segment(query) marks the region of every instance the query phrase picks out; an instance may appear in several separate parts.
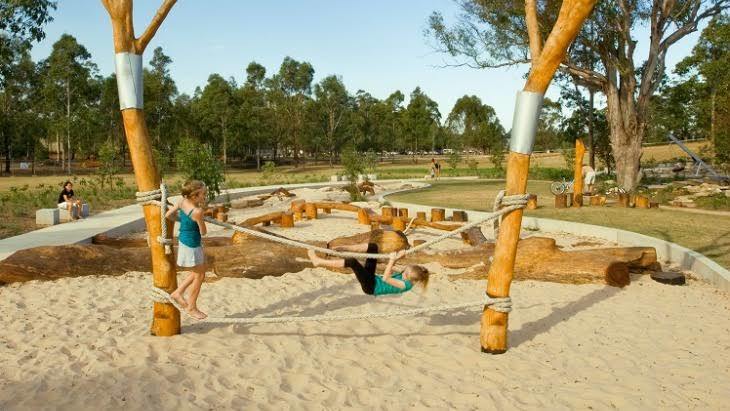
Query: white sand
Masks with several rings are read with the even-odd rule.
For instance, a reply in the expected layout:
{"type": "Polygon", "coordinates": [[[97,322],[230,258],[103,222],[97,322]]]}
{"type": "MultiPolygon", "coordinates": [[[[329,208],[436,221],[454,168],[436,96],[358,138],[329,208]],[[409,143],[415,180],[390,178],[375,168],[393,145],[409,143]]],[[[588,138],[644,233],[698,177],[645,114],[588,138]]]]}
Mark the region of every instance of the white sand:
{"type": "MultiPolygon", "coordinates": [[[[0,287],[0,309],[5,327],[0,338],[0,410],[55,409],[279,409],[404,408],[473,409],[674,408],[720,409],[728,406],[730,387],[730,298],[698,281],[684,287],[664,286],[644,277],[622,290],[596,285],[577,286],[530,282],[514,283],[512,294],[517,305],[510,317],[510,350],[498,357],[479,353],[479,310],[388,320],[245,326],[183,323],[184,335],[171,338],[147,337],[152,308],[145,293],[151,282],[149,274],[133,273],[120,277],[92,277],[0,287]]],[[[353,279],[318,268],[261,280],[225,279],[204,285],[200,306],[214,314],[282,314],[313,315],[328,312],[386,311],[406,306],[468,301],[480,298],[483,282],[471,281],[447,282],[443,276],[435,277],[426,296],[413,292],[398,298],[374,298],[362,295],[353,279]]]]}
{"type": "MultiPolygon", "coordinates": [[[[510,350],[496,357],[479,351],[479,310],[440,313],[409,318],[244,326],[195,323],[184,317],[182,335],[166,339],[148,336],[152,308],[147,292],[152,282],[149,273],[130,273],[120,277],[94,277],[16,284],[0,288],[0,308],[3,330],[0,334],[0,410],[57,409],[178,409],[421,409],[429,406],[438,409],[727,409],[730,405],[730,296],[696,280],[682,287],[657,284],[647,276],[637,276],[625,290],[593,284],[581,286],[519,281],[511,288],[516,307],[510,316],[510,350]]],[[[373,298],[362,294],[353,276],[338,275],[321,268],[256,280],[223,278],[203,285],[200,308],[214,315],[307,315],[377,311],[480,300],[484,281],[448,281],[443,272],[434,275],[428,293],[411,292],[402,296],[373,298]]],[[[363,230],[343,214],[334,213],[325,219],[302,223],[285,234],[296,238],[326,239],[363,230]]],[[[558,242],[568,246],[582,240],[557,234],[558,242]]]]}

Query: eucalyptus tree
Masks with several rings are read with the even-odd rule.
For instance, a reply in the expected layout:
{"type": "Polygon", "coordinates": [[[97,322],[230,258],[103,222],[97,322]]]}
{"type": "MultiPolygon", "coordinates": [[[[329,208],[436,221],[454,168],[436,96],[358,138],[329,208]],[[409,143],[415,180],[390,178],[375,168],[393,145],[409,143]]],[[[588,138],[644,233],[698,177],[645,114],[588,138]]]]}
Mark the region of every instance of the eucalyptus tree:
{"type": "Polygon", "coordinates": [[[4,80],[0,88],[0,133],[2,146],[0,150],[5,158],[5,172],[10,172],[11,160],[15,155],[24,154],[28,157],[35,157],[38,137],[42,135],[43,120],[41,115],[38,111],[38,76],[35,64],[27,51],[14,54],[12,62],[6,66],[4,80]]]}
{"type": "Polygon", "coordinates": [[[56,9],[56,1],[48,0],[0,0],[0,83],[4,82],[9,70],[14,68],[10,66],[19,59],[25,51],[29,50],[32,44],[45,38],[44,26],[52,20],[51,12],[56,9]]]}
{"type": "Polygon", "coordinates": [[[375,149],[381,146],[382,140],[378,138],[378,132],[382,125],[384,119],[387,114],[387,107],[369,93],[363,90],[358,90],[352,100],[352,107],[350,117],[348,134],[350,137],[350,141],[357,150],[362,151],[369,149],[375,149]]]}
{"type": "Polygon", "coordinates": [[[211,74],[206,85],[196,102],[196,112],[202,129],[206,137],[210,138],[215,145],[221,148],[224,167],[228,162],[228,137],[230,133],[230,125],[235,113],[235,99],[234,92],[237,87],[233,80],[227,80],[218,74],[211,74]]]}
{"type": "Polygon", "coordinates": [[[156,147],[170,154],[175,144],[169,137],[173,112],[173,104],[178,92],[175,82],[171,76],[169,67],[172,63],[172,59],[164,53],[162,47],[156,47],[150,61],[150,70],[145,69],[143,83],[145,108],[148,125],[153,142],[156,147]],[[162,139],[164,133],[166,138],[162,139]]]}
{"type": "Polygon", "coordinates": [[[277,120],[277,133],[280,138],[286,138],[294,157],[295,165],[299,164],[299,154],[307,107],[306,102],[310,99],[314,70],[310,63],[297,61],[287,56],[283,61],[278,72],[268,82],[269,98],[277,120]]]}
{"type": "Polygon", "coordinates": [[[256,62],[251,62],[246,69],[247,79],[241,88],[237,91],[239,104],[237,108],[236,119],[236,126],[242,133],[247,144],[252,147],[255,157],[257,170],[261,170],[261,151],[270,139],[271,133],[271,117],[267,108],[266,93],[265,87],[266,73],[265,67],[256,62]]]}
{"type": "MultiPolygon", "coordinates": [[[[642,143],[646,132],[650,102],[664,75],[667,51],[680,40],[696,30],[701,22],[723,12],[730,4],[730,0],[678,0],[674,1],[642,0],[608,0],[597,3],[591,16],[561,63],[561,70],[574,76],[583,84],[600,90],[606,97],[611,142],[616,162],[618,183],[625,189],[633,190],[638,184],[642,143]],[[647,27],[649,31],[648,49],[644,52],[636,51],[638,34],[647,27]],[[646,56],[644,61],[637,62],[638,56],[646,56]],[[587,53],[595,59],[584,59],[587,53]]],[[[482,68],[489,68],[528,63],[531,59],[531,45],[539,49],[557,17],[559,2],[532,0],[526,4],[532,4],[537,20],[532,35],[535,41],[531,42],[525,17],[525,2],[518,0],[482,1],[478,0],[456,0],[463,12],[455,26],[448,27],[440,13],[431,14],[427,35],[436,41],[442,51],[460,59],[455,63],[482,68]]]]}
{"type": "Polygon", "coordinates": [[[484,103],[476,96],[471,96],[465,95],[458,99],[448,116],[446,120],[446,126],[453,137],[457,137],[457,146],[469,146],[480,149],[485,152],[491,152],[497,150],[501,151],[504,145],[503,140],[505,132],[497,117],[494,109],[490,106],[484,103]]]}
{"type": "Polygon", "coordinates": [[[314,87],[315,101],[315,111],[319,114],[320,124],[322,124],[325,138],[325,145],[329,153],[329,158],[330,166],[333,166],[333,159],[342,142],[344,126],[342,126],[345,115],[349,112],[351,105],[351,99],[341,78],[337,76],[332,75],[324,78],[314,87]]]}
{"type": "Polygon", "coordinates": [[[730,89],[730,73],[728,69],[730,65],[730,18],[727,14],[714,17],[703,31],[698,42],[690,54],[677,65],[676,72],[686,78],[687,84],[678,87],[688,88],[695,91],[697,99],[696,105],[700,112],[707,115],[708,128],[707,133],[714,146],[716,157],[723,163],[730,164],[730,89]]]}
{"type": "Polygon", "coordinates": [[[414,160],[419,150],[419,137],[421,143],[425,143],[432,147],[435,137],[432,126],[440,122],[441,115],[438,109],[437,103],[431,99],[418,87],[411,93],[404,118],[404,122],[406,134],[406,138],[413,152],[414,160]]]}
{"type": "Polygon", "coordinates": [[[66,147],[67,173],[71,175],[72,146],[71,133],[72,121],[79,113],[81,109],[96,97],[94,85],[97,68],[91,59],[91,55],[83,45],[79,44],[75,38],[68,34],[63,34],[59,40],[55,43],[48,58],[40,63],[43,80],[43,86],[46,106],[50,117],[55,123],[57,130],[64,127],[66,136],[66,147]]]}

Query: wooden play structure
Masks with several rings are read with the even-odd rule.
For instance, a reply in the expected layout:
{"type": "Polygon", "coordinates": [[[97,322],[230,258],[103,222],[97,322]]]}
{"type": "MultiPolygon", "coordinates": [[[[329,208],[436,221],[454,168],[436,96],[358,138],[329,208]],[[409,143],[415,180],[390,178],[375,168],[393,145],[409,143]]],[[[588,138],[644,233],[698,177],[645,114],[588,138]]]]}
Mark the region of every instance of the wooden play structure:
{"type": "MultiPolygon", "coordinates": [[[[167,222],[162,226],[162,208],[149,200],[160,199],[165,204],[164,193],[160,194],[160,176],[156,168],[145,121],[142,100],[142,53],[177,0],[165,0],[147,28],[140,37],[136,37],[133,25],[132,0],[101,0],[111,18],[120,101],[120,107],[140,198],[145,200],[144,211],[146,225],[150,238],[160,241],[150,241],[150,252],[154,287],[169,293],[176,288],[176,273],[172,254],[166,254],[165,249],[169,244],[173,226],[167,222]]],[[[537,20],[537,0],[527,0],[525,4],[526,21],[531,57],[531,69],[523,91],[519,96],[515,111],[515,119],[507,164],[506,198],[525,195],[530,158],[542,99],[569,46],[575,38],[597,0],[564,0],[555,24],[543,47],[537,20]]],[[[514,274],[522,215],[522,207],[506,207],[493,255],[494,261],[489,268],[486,304],[482,315],[480,343],[484,352],[501,353],[506,351],[510,287],[514,274]]],[[[169,336],[180,333],[180,312],[168,301],[157,299],[154,303],[151,333],[158,336],[169,336]]],[[[305,202],[303,208],[291,209],[292,220],[317,218],[319,209],[326,213],[334,208],[305,202]]],[[[407,218],[395,212],[375,218],[367,211],[353,210],[364,225],[366,219],[380,223],[398,221],[407,218]]],[[[432,211],[430,224],[444,221],[443,210],[432,211]]],[[[277,218],[262,219],[261,224],[278,221],[284,225],[284,213],[277,218]]],[[[266,261],[265,265],[278,268],[279,261],[266,261]]],[[[273,247],[264,241],[258,241],[259,247],[273,247]]],[[[247,266],[238,259],[227,260],[247,266]]],[[[283,254],[290,260],[293,253],[283,254]]],[[[418,216],[417,220],[426,221],[418,216]]]]}

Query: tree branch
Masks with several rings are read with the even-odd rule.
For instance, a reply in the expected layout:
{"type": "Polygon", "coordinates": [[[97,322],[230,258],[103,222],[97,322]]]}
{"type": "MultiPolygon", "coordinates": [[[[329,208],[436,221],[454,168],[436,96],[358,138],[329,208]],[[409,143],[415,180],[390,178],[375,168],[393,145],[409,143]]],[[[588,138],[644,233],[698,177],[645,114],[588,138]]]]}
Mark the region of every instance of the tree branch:
{"type": "Polygon", "coordinates": [[[171,9],[173,7],[177,0],[164,0],[163,4],[160,7],[147,28],[144,32],[135,42],[137,53],[142,54],[171,9]]]}
{"type": "Polygon", "coordinates": [[[537,15],[537,7],[536,0],[525,0],[525,9],[527,30],[529,39],[529,44],[531,59],[535,62],[539,57],[541,52],[542,42],[539,30],[539,25],[537,15]]]}
{"type": "Polygon", "coordinates": [[[608,82],[608,79],[603,75],[595,71],[583,68],[580,67],[566,60],[564,60],[561,64],[564,72],[565,71],[579,78],[586,83],[603,89],[604,85],[608,82]]]}

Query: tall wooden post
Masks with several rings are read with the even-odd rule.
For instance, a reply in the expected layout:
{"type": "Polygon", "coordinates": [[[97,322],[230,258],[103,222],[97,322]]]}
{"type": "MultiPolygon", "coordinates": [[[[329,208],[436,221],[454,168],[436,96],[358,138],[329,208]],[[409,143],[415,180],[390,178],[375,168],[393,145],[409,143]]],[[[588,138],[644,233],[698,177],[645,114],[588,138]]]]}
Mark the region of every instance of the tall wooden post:
{"type": "MultiPolygon", "coordinates": [[[[535,0],[526,0],[526,12],[532,62],[532,67],[523,91],[544,94],[564,57],[567,49],[579,32],[585,20],[591,12],[596,0],[563,0],[557,21],[545,44],[544,49],[540,51],[540,42],[536,16],[537,9],[535,0]]],[[[492,297],[505,297],[509,296],[523,211],[518,209],[504,216],[501,224],[494,254],[494,259],[488,274],[487,294],[492,297]]],[[[483,352],[498,354],[507,351],[508,314],[493,310],[489,307],[485,307],[481,321],[480,341],[483,352]]],[[[531,146],[527,154],[510,149],[507,164],[506,195],[522,194],[526,192],[531,146]]]]}
{"type": "MultiPolygon", "coordinates": [[[[136,181],[139,191],[151,191],[159,188],[161,180],[155,164],[141,101],[140,99],[131,104],[122,104],[122,118],[136,181]]],[[[139,59],[150,41],[177,0],[165,0],[143,34],[139,38],[135,37],[133,25],[133,0],[100,0],[110,15],[113,31],[114,48],[117,56],[126,56],[127,60],[139,59]]],[[[176,272],[172,253],[166,256],[164,246],[155,241],[150,241],[150,246],[154,286],[171,293],[177,286],[176,272]]],[[[172,304],[155,302],[153,309],[153,319],[150,332],[157,336],[172,336],[180,333],[180,313],[172,304]]],[[[150,239],[156,239],[161,233],[161,219],[160,206],[147,205],[143,208],[148,235],[150,239]]],[[[132,85],[126,89],[141,94],[141,79],[135,79],[132,85]]],[[[120,103],[123,99],[123,85],[120,85],[120,103]]],[[[172,225],[168,225],[167,233],[172,234],[172,225]]],[[[119,75],[117,81],[123,81],[119,75]]]]}
{"type": "Polygon", "coordinates": [[[582,177],[583,159],[585,154],[586,148],[582,140],[583,139],[577,139],[575,143],[574,175],[573,196],[573,201],[572,206],[578,208],[583,205],[583,175],[582,177]]]}

